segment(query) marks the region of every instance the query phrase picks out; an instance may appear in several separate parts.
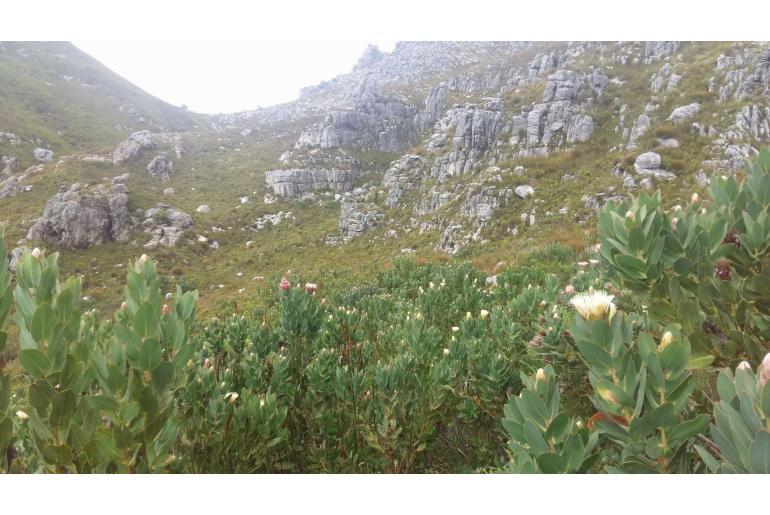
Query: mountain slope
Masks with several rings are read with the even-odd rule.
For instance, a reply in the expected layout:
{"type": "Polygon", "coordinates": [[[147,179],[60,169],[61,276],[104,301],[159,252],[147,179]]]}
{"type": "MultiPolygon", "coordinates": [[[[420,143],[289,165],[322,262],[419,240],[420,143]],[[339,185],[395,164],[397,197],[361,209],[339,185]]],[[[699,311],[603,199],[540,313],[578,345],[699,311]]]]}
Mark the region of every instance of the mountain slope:
{"type": "Polygon", "coordinates": [[[387,266],[401,254],[412,254],[419,260],[468,259],[491,275],[501,261],[511,264],[547,242],[560,241],[578,251],[595,242],[594,221],[598,209],[610,200],[621,201],[644,190],[662,189],[671,208],[703,190],[713,174],[739,173],[744,160],[770,141],[770,47],[767,43],[593,42],[403,42],[388,55],[370,48],[350,73],[305,89],[297,101],[256,111],[204,117],[178,110],[143,93],[66,44],[3,45],[0,58],[14,87],[0,90],[0,131],[24,133],[22,146],[0,142],[0,154],[27,160],[0,185],[0,220],[8,224],[8,241],[63,250],[63,270],[87,274],[86,291],[95,306],[112,306],[120,296],[125,261],[147,251],[157,258],[168,290],[178,284],[201,289],[203,305],[211,309],[222,301],[249,302],[263,286],[263,278],[291,272],[321,279],[330,274],[367,274],[387,266]],[[93,242],[70,237],[92,218],[50,218],[67,190],[73,213],[86,213],[94,202],[105,213],[94,228],[93,242]],[[56,152],[54,160],[31,168],[32,148],[49,144],[56,152]],[[189,215],[191,225],[172,226],[178,210],[189,215]],[[112,218],[121,221],[120,239],[105,236],[115,233],[112,218]],[[135,150],[116,160],[111,150],[135,150]],[[62,48],[74,52],[73,57],[57,57],[62,48]],[[130,131],[148,129],[121,143],[130,131]],[[157,236],[175,245],[154,245],[157,236]],[[172,163],[159,172],[152,163],[172,163]],[[28,232],[34,225],[52,230],[28,232]]]}
{"type": "MultiPolygon", "coordinates": [[[[0,42],[0,131],[16,136],[0,138],[0,154],[9,155],[20,153],[18,148],[43,147],[61,153],[76,150],[92,150],[115,143],[131,132],[142,129],[158,131],[179,131],[191,128],[195,119],[194,115],[160,100],[143,91],[69,43],[26,43],[0,42]],[[9,143],[14,139],[21,142],[14,147],[9,143]]],[[[24,153],[22,158],[32,157],[24,153]]]]}

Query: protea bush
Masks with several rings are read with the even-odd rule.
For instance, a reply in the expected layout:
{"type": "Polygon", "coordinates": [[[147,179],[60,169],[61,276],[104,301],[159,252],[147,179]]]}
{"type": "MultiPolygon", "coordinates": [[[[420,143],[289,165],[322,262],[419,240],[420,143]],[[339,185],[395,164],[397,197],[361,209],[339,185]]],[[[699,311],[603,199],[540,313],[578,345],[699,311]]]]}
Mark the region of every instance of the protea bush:
{"type": "Polygon", "coordinates": [[[79,278],[59,279],[58,255],[36,249],[21,256],[15,276],[0,268],[0,470],[18,472],[408,472],[509,471],[522,473],[643,472],[767,472],[770,461],[770,365],[767,332],[770,327],[770,154],[764,152],[743,176],[713,180],[710,196],[693,195],[688,206],[665,209],[662,195],[642,194],[628,203],[608,205],[599,216],[599,243],[589,241],[581,253],[555,244],[535,253],[520,266],[503,269],[493,279],[467,263],[424,264],[400,257],[366,284],[352,287],[332,274],[322,277],[276,276],[252,308],[225,306],[196,320],[197,292],[181,290],[163,297],[156,264],[145,255],[128,265],[124,302],[112,313],[84,309],[79,278]]]}

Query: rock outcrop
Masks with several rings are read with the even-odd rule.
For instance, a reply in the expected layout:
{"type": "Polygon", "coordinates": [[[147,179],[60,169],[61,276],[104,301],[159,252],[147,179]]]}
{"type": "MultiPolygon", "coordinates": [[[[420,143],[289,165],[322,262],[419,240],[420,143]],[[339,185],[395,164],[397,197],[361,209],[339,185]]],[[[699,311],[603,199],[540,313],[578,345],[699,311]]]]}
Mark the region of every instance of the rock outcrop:
{"type": "Polygon", "coordinates": [[[28,240],[39,240],[66,248],[81,249],[88,248],[109,241],[126,241],[133,223],[128,208],[128,190],[125,184],[126,176],[120,176],[113,180],[112,185],[108,188],[103,185],[89,187],[76,183],[68,187],[63,185],[59,192],[47,202],[42,215],[29,230],[26,236],[28,240]]]}

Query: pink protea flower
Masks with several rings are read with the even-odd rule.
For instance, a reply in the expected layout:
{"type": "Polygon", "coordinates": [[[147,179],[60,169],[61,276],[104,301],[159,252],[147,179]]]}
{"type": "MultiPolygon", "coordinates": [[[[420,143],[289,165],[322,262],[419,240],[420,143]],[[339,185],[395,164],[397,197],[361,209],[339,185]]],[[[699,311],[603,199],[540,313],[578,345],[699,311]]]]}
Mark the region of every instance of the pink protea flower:
{"type": "Polygon", "coordinates": [[[305,291],[310,294],[314,294],[316,292],[317,288],[317,284],[309,282],[305,284],[305,291]]]}
{"type": "Polygon", "coordinates": [[[573,285],[570,284],[565,287],[565,290],[564,290],[567,295],[574,295],[576,291],[573,285]]]}
{"type": "Polygon", "coordinates": [[[284,278],[281,278],[279,285],[280,289],[287,291],[291,288],[291,284],[288,279],[284,278]]]}
{"type": "Polygon", "coordinates": [[[161,311],[162,313],[162,314],[166,315],[170,313],[170,308],[168,304],[164,304],[161,311]]]}
{"type": "Polygon", "coordinates": [[[211,366],[211,362],[209,358],[205,358],[204,363],[204,368],[209,369],[211,366]]]}
{"type": "Polygon", "coordinates": [[[763,387],[770,377],[770,353],[767,353],[757,370],[757,375],[758,383],[763,387]]]}

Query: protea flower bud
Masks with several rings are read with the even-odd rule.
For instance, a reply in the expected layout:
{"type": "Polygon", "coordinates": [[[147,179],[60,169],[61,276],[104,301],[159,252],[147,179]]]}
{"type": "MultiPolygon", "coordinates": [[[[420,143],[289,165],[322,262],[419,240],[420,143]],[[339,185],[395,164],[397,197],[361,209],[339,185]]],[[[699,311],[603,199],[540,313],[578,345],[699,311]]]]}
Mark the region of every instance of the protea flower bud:
{"type": "Polygon", "coordinates": [[[741,361],[736,368],[736,370],[746,370],[751,371],[751,366],[748,362],[744,360],[745,361],[741,361]]]}
{"type": "Polygon", "coordinates": [[[139,259],[138,261],[140,266],[143,266],[145,262],[149,259],[147,255],[146,254],[142,254],[139,259]]]}
{"type": "Polygon", "coordinates": [[[365,393],[365,398],[366,400],[370,400],[371,398],[371,394],[370,390],[367,390],[365,393]]]}
{"type": "Polygon", "coordinates": [[[700,200],[699,196],[697,192],[696,192],[692,194],[691,199],[691,203],[694,204],[699,202],[700,200]]]}
{"type": "Polygon", "coordinates": [[[659,351],[663,351],[667,346],[673,342],[673,336],[671,332],[670,331],[666,331],[662,337],[660,343],[659,347],[659,351]]]}
{"type": "Polygon", "coordinates": [[[31,253],[31,256],[36,259],[39,260],[40,260],[42,256],[42,252],[39,248],[35,247],[31,253]]]}
{"type": "Polygon", "coordinates": [[[458,332],[460,328],[456,326],[454,326],[451,328],[452,332],[458,332]]]}
{"type": "Polygon", "coordinates": [[[164,304],[161,310],[161,311],[163,315],[167,315],[169,314],[171,310],[168,304],[164,304]]]}
{"type": "Polygon", "coordinates": [[[449,355],[450,352],[448,348],[444,348],[443,350],[443,354],[445,355],[449,355]]]}
{"type": "Polygon", "coordinates": [[[757,371],[758,381],[760,385],[764,386],[766,382],[770,379],[770,353],[765,355],[765,356],[757,371]]]}
{"type": "Polygon", "coordinates": [[[421,312],[417,312],[415,315],[415,320],[422,320],[423,318],[423,314],[422,316],[421,312]]]}
{"type": "Polygon", "coordinates": [[[239,396],[239,394],[235,392],[230,392],[225,395],[225,399],[227,400],[230,405],[235,404],[235,403],[239,396]]]}
{"type": "Polygon", "coordinates": [[[29,419],[29,415],[24,412],[25,411],[19,410],[16,412],[16,416],[22,421],[25,421],[29,419]]]}
{"type": "Polygon", "coordinates": [[[188,369],[192,369],[194,365],[194,364],[191,358],[187,363],[187,367],[188,369]]]}
{"type": "Polygon", "coordinates": [[[671,223],[672,229],[675,230],[677,229],[678,222],[678,218],[674,217],[676,218],[672,218],[671,223]]]}
{"type": "Polygon", "coordinates": [[[488,310],[483,309],[481,310],[480,311],[480,315],[479,315],[482,320],[486,319],[489,315],[490,314],[488,310]]]}
{"type": "Polygon", "coordinates": [[[288,291],[289,290],[291,285],[287,278],[281,278],[279,285],[280,289],[284,291],[288,291]]]}
{"type": "Polygon", "coordinates": [[[732,277],[732,270],[729,262],[725,260],[721,260],[716,263],[714,269],[715,273],[721,280],[726,281],[730,281],[732,277]]]}
{"type": "Polygon", "coordinates": [[[280,354],[285,354],[286,350],[286,347],[284,346],[280,346],[279,351],[280,354]]]}
{"type": "Polygon", "coordinates": [[[629,211],[626,212],[625,217],[626,219],[632,221],[630,222],[635,222],[635,214],[634,212],[629,210],[629,211]]]}
{"type": "Polygon", "coordinates": [[[120,306],[120,310],[122,310],[126,309],[127,305],[128,304],[124,301],[123,301],[120,306]]]}
{"type": "Polygon", "coordinates": [[[211,362],[209,358],[205,358],[204,363],[204,368],[209,369],[211,366],[211,362]]]}
{"type": "Polygon", "coordinates": [[[536,371],[535,378],[536,382],[538,382],[545,379],[545,373],[543,369],[544,368],[540,368],[536,371]]]}
{"type": "Polygon", "coordinates": [[[735,230],[732,230],[727,233],[722,242],[724,244],[734,244],[737,248],[741,248],[741,242],[739,237],[739,233],[735,230]]]}
{"type": "Polygon", "coordinates": [[[306,283],[305,286],[305,290],[308,294],[312,294],[311,295],[315,293],[317,289],[317,285],[314,283],[306,283]]]}
{"type": "Polygon", "coordinates": [[[469,320],[472,318],[471,312],[470,311],[466,313],[466,317],[465,318],[469,320]]]}
{"type": "Polygon", "coordinates": [[[565,287],[565,290],[564,290],[567,295],[574,295],[576,291],[573,285],[570,284],[565,287]]]}

